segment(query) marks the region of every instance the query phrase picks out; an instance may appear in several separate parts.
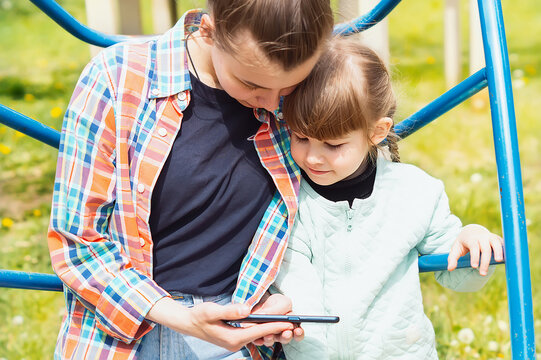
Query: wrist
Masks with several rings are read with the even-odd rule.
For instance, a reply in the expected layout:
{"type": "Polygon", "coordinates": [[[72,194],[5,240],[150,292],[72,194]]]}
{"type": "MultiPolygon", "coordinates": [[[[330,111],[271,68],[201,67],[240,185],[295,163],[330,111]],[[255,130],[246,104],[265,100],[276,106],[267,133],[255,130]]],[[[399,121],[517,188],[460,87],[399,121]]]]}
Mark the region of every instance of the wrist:
{"type": "Polygon", "coordinates": [[[164,297],[156,302],[152,308],[151,308],[146,317],[149,320],[172,329],[183,334],[190,334],[191,316],[190,309],[182,305],[169,297],[164,297]]]}

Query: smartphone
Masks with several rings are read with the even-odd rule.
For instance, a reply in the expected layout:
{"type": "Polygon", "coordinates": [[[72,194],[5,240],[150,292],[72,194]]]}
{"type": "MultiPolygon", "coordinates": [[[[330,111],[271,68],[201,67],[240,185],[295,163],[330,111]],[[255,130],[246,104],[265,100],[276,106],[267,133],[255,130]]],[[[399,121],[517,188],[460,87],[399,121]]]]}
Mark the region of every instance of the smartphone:
{"type": "Polygon", "coordinates": [[[283,322],[300,323],[304,322],[319,323],[336,323],[340,320],[338,316],[322,316],[300,315],[270,315],[252,314],[245,318],[231,321],[230,322],[240,323],[241,322],[263,323],[268,322],[283,322]]]}

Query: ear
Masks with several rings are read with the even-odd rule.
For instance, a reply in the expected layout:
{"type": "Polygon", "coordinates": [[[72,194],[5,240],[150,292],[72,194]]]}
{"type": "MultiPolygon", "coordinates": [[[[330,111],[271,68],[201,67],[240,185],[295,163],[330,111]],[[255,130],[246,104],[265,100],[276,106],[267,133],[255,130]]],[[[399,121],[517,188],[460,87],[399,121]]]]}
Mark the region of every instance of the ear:
{"type": "Polygon", "coordinates": [[[204,41],[209,43],[210,44],[214,43],[213,42],[213,37],[215,29],[213,20],[209,14],[203,14],[202,16],[200,25],[199,30],[201,36],[204,40],[204,41]]]}
{"type": "Polygon", "coordinates": [[[383,141],[387,136],[393,124],[393,120],[389,117],[385,117],[378,120],[375,124],[370,137],[371,142],[376,145],[383,141]]]}

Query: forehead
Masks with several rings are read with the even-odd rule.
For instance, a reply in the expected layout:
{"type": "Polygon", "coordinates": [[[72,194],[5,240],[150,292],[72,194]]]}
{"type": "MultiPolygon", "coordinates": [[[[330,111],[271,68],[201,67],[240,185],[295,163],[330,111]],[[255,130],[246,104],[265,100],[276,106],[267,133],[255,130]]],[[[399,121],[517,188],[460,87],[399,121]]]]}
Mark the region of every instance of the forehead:
{"type": "Polygon", "coordinates": [[[221,50],[223,63],[231,74],[240,80],[260,87],[272,89],[280,89],[290,87],[296,85],[307,77],[319,57],[319,51],[311,58],[291,70],[285,71],[281,65],[269,59],[248,31],[241,31],[235,37],[232,51],[221,50]]]}

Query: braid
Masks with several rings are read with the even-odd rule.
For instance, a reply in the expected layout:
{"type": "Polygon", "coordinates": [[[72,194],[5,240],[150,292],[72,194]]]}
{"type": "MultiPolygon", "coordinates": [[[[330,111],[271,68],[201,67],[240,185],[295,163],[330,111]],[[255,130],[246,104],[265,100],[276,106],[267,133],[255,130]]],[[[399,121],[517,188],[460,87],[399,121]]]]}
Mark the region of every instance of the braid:
{"type": "Polygon", "coordinates": [[[399,136],[395,133],[394,129],[394,125],[393,125],[390,130],[388,135],[386,139],[387,143],[389,149],[392,162],[400,162],[400,157],[398,149],[398,141],[400,140],[399,136]]]}

